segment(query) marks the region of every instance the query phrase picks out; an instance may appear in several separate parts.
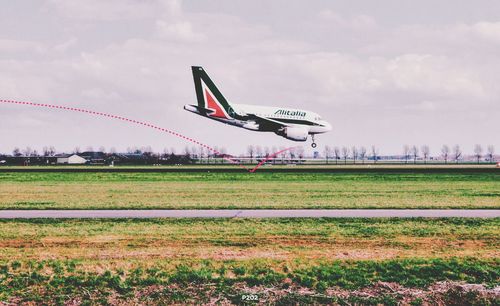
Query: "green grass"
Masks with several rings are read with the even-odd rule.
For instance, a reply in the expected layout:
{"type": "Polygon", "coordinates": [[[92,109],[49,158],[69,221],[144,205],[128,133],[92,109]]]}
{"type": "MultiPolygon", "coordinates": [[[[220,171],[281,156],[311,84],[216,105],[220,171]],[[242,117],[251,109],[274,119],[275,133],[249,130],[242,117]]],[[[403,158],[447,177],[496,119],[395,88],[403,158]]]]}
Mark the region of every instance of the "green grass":
{"type": "MultiPolygon", "coordinates": [[[[453,281],[484,284],[490,287],[499,286],[499,233],[500,219],[449,219],[141,219],[60,220],[56,219],[0,220],[0,300],[13,304],[50,302],[58,304],[86,301],[91,304],[113,304],[182,303],[207,304],[214,298],[239,304],[243,294],[256,293],[261,301],[282,304],[310,303],[389,304],[401,301],[399,295],[382,293],[370,298],[353,295],[342,297],[332,294],[329,290],[345,290],[349,293],[384,282],[399,284],[405,288],[425,288],[440,281],[453,281]]],[[[452,301],[489,302],[473,294],[466,299],[461,293],[453,293],[452,301]]]]}
{"type": "MultiPolygon", "coordinates": [[[[19,263],[13,262],[0,266],[0,301],[14,301],[19,303],[52,301],[59,305],[74,300],[85,300],[92,304],[99,303],[106,304],[111,299],[117,303],[132,299],[143,303],[149,300],[168,302],[208,302],[207,290],[211,297],[219,297],[238,303],[242,294],[248,294],[244,288],[306,288],[321,292],[333,287],[351,290],[359,289],[377,282],[387,282],[396,283],[406,287],[424,288],[438,281],[462,281],[470,283],[481,283],[491,286],[499,285],[499,276],[498,261],[485,261],[470,259],[427,259],[407,259],[378,262],[369,261],[345,262],[337,261],[322,265],[289,271],[278,271],[265,265],[249,266],[238,263],[229,263],[223,268],[205,262],[195,267],[183,265],[177,266],[174,270],[166,272],[159,268],[91,272],[83,271],[76,262],[48,261],[19,263]],[[144,291],[150,293],[145,296],[144,291]]],[[[282,300],[305,302],[309,300],[319,302],[317,298],[297,295],[286,295],[282,300]]],[[[396,302],[397,298],[382,296],[371,300],[359,299],[359,302],[396,302]]],[[[349,302],[348,298],[333,297],[322,297],[324,302],[349,302]]]]}
{"type": "Polygon", "coordinates": [[[382,172],[372,173],[239,173],[63,173],[59,172],[41,173],[20,173],[0,172],[0,209],[138,209],[169,208],[173,209],[218,208],[418,208],[500,208],[500,172],[468,173],[386,173],[382,172]]]}

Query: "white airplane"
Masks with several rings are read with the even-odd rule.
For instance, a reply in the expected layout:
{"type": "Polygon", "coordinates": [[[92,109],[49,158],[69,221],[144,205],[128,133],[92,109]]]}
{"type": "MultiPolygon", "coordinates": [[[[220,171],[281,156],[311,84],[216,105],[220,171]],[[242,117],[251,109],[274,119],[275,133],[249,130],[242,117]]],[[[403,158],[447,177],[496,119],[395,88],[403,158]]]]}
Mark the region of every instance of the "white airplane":
{"type": "Polygon", "coordinates": [[[198,103],[197,105],[185,105],[184,109],[202,116],[228,124],[254,131],[258,131],[273,132],[281,136],[294,141],[306,141],[309,135],[311,135],[312,141],[312,148],[317,147],[314,138],[316,134],[326,133],[332,129],[331,125],[317,114],[309,111],[296,109],[291,109],[279,107],[272,107],[229,103],[214,84],[202,67],[193,66],[192,69],[198,103]]]}

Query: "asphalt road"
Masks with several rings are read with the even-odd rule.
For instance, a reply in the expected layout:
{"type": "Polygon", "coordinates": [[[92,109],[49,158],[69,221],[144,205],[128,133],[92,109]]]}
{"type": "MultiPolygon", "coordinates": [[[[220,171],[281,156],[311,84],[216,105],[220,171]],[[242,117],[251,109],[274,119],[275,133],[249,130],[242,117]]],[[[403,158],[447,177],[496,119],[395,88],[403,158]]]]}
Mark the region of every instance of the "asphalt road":
{"type": "Polygon", "coordinates": [[[447,218],[454,217],[477,218],[496,218],[500,217],[500,210],[470,210],[448,209],[439,210],[433,209],[345,209],[342,210],[334,209],[325,210],[321,209],[274,210],[265,209],[259,210],[220,210],[215,210],[0,210],[0,219],[22,219],[45,218],[323,218],[398,218],[414,218],[418,217],[433,218],[447,218]]]}

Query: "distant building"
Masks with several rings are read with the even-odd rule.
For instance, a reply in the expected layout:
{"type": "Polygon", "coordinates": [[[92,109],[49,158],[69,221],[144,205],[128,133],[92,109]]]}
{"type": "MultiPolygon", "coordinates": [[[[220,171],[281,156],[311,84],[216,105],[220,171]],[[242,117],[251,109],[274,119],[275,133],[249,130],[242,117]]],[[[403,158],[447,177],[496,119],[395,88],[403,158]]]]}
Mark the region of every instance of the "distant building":
{"type": "Polygon", "coordinates": [[[86,152],[78,153],[78,157],[79,156],[89,162],[90,164],[95,165],[102,165],[106,163],[107,156],[104,152],[100,152],[88,151],[86,152]]]}
{"type": "Polygon", "coordinates": [[[65,155],[59,156],[58,155],[56,164],[86,164],[87,162],[87,160],[86,159],[75,154],[71,154],[73,155],[65,155]]]}

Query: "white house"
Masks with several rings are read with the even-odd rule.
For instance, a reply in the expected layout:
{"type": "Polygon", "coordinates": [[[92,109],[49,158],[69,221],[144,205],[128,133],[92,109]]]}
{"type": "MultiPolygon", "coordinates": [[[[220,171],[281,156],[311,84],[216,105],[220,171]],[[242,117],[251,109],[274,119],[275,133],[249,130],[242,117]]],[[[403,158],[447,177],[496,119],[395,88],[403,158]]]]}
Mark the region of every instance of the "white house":
{"type": "Polygon", "coordinates": [[[87,163],[87,160],[75,154],[72,155],[57,157],[57,164],[83,164],[87,163]]]}

